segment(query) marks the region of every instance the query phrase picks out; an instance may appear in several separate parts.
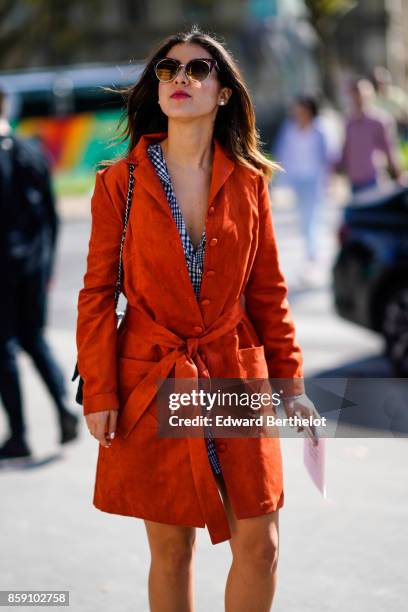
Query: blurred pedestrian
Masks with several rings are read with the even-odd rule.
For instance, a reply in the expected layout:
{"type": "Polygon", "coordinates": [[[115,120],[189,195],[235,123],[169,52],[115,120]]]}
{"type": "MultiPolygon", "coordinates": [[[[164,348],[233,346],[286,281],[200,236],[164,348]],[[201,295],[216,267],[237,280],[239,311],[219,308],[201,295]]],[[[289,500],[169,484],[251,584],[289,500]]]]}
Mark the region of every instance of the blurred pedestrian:
{"type": "Polygon", "coordinates": [[[334,166],[337,170],[346,174],[350,182],[352,192],[357,193],[378,186],[379,182],[379,166],[377,154],[381,152],[385,155],[391,177],[398,180],[402,177],[402,171],[398,156],[397,144],[395,138],[395,123],[391,115],[372,106],[375,94],[373,86],[367,79],[360,79],[350,85],[349,93],[351,106],[349,118],[346,123],[345,137],[340,158],[334,166]]]}
{"type": "Polygon", "coordinates": [[[0,265],[2,284],[2,297],[0,303],[0,396],[6,412],[11,436],[0,446],[0,460],[31,456],[31,451],[27,442],[20,380],[17,363],[18,345],[31,357],[51,396],[57,411],[60,434],[60,443],[65,443],[77,437],[78,416],[67,409],[64,374],[56,362],[44,337],[47,301],[47,291],[52,273],[58,223],[48,165],[43,155],[33,143],[14,134],[5,115],[5,94],[0,89],[0,199],[1,215],[0,238],[0,265]]]}
{"type": "Polygon", "coordinates": [[[393,84],[392,80],[392,76],[389,70],[382,66],[376,66],[372,72],[371,78],[375,91],[374,105],[390,114],[396,122],[399,134],[404,138],[408,138],[408,94],[400,87],[393,84]]]}
{"type": "Polygon", "coordinates": [[[276,184],[287,184],[294,192],[306,249],[306,267],[302,274],[308,277],[315,274],[320,253],[320,234],[322,215],[328,176],[329,162],[329,153],[327,140],[324,132],[318,122],[318,105],[315,98],[307,95],[301,95],[296,98],[291,108],[291,116],[285,120],[278,134],[274,149],[274,154],[278,162],[283,166],[284,172],[277,179],[276,184]]]}

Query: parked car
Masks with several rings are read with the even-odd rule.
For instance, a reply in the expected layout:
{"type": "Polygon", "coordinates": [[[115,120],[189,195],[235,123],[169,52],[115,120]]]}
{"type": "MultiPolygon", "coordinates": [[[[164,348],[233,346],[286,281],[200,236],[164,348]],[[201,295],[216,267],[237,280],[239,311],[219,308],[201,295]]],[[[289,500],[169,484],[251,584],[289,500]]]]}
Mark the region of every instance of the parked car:
{"type": "Polygon", "coordinates": [[[348,320],[378,332],[385,338],[386,352],[394,366],[396,375],[403,377],[408,376],[408,187],[394,187],[387,192],[372,191],[356,195],[344,209],[343,218],[338,234],[340,247],[332,268],[334,305],[338,314],[348,320]]]}

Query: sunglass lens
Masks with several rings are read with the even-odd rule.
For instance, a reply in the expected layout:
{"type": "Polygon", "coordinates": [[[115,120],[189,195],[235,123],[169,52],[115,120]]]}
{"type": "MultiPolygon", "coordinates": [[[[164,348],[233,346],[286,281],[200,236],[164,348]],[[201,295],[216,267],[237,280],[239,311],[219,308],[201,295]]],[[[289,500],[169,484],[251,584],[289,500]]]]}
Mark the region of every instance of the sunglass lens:
{"type": "Polygon", "coordinates": [[[176,74],[178,66],[177,62],[171,60],[163,59],[156,64],[156,74],[158,79],[162,81],[169,81],[173,79],[176,74]]]}
{"type": "Polygon", "coordinates": [[[198,59],[197,60],[193,60],[189,63],[187,72],[189,77],[193,79],[198,81],[202,81],[206,79],[210,72],[210,65],[206,62],[202,60],[198,59]]]}

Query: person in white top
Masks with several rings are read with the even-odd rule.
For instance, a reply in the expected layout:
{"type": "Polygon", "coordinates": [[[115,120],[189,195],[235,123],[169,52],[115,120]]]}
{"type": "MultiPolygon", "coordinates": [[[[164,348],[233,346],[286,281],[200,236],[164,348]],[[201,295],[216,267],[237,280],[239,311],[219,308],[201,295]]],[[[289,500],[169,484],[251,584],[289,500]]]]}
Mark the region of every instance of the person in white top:
{"type": "Polygon", "coordinates": [[[284,172],[280,174],[275,184],[288,185],[295,194],[301,227],[305,242],[305,247],[308,269],[313,269],[319,258],[319,235],[321,216],[330,164],[328,145],[326,137],[318,122],[318,105],[314,98],[307,96],[297,96],[291,108],[291,116],[284,121],[274,145],[274,158],[283,168],[284,172]]]}

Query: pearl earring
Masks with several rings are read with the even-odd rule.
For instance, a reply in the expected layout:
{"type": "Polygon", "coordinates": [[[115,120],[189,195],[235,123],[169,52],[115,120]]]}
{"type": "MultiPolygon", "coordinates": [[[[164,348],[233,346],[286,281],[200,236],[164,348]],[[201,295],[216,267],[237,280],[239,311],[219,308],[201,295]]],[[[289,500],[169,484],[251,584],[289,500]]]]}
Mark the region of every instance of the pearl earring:
{"type": "Polygon", "coordinates": [[[221,102],[218,104],[223,105],[225,104],[225,102],[223,99],[219,101],[221,102]]]}

